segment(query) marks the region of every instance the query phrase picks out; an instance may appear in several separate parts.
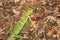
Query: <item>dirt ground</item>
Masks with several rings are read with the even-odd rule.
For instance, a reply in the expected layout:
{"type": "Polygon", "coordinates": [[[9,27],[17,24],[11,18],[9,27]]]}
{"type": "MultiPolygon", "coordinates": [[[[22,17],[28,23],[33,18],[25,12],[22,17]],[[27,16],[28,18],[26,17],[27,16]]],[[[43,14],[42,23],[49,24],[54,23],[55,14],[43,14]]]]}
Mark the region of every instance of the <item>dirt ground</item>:
{"type": "MultiPolygon", "coordinates": [[[[18,20],[19,20],[22,15],[22,13],[24,10],[25,9],[28,7],[32,7],[30,8],[34,9],[33,13],[29,16],[28,21],[28,26],[27,28],[26,23],[20,32],[19,35],[23,36],[23,40],[60,40],[60,0],[0,0],[0,40],[7,40],[7,39],[9,35],[10,34],[7,35],[6,33],[10,27],[14,28],[18,20]]],[[[18,40],[17,38],[16,40],[18,40]]]]}

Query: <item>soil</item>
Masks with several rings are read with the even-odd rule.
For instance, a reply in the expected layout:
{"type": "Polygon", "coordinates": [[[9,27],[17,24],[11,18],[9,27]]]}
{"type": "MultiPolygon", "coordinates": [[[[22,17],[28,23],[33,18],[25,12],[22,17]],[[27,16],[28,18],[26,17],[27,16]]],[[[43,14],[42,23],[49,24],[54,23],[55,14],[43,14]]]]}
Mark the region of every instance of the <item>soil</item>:
{"type": "MultiPolygon", "coordinates": [[[[0,0],[0,40],[7,40],[8,36],[10,35],[5,33],[9,30],[10,27],[14,28],[17,22],[20,18],[22,16],[22,12],[28,7],[31,7],[33,10],[32,14],[29,16],[28,21],[28,26],[25,25],[27,25],[26,23],[20,32],[19,35],[23,36],[23,40],[60,40],[60,0],[0,0]]],[[[16,40],[18,40],[17,38],[16,40]]]]}

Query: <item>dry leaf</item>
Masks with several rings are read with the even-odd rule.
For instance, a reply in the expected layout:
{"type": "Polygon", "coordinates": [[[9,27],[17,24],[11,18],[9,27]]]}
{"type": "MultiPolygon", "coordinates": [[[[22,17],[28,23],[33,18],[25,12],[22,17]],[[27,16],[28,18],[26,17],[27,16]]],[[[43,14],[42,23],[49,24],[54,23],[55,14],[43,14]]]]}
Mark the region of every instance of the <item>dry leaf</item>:
{"type": "Polygon", "coordinates": [[[33,15],[31,15],[31,18],[35,20],[38,18],[41,18],[43,15],[43,13],[36,13],[33,15]]]}
{"type": "Polygon", "coordinates": [[[53,15],[57,16],[60,16],[60,12],[58,12],[53,15]]]}
{"type": "Polygon", "coordinates": [[[60,20],[57,20],[57,24],[60,25],[60,20]]]}
{"type": "Polygon", "coordinates": [[[46,31],[48,31],[47,36],[51,37],[52,36],[54,31],[56,30],[56,26],[52,26],[51,28],[46,31]]]}
{"type": "Polygon", "coordinates": [[[43,8],[46,10],[44,12],[46,15],[51,13],[52,11],[49,9],[43,8]]]}

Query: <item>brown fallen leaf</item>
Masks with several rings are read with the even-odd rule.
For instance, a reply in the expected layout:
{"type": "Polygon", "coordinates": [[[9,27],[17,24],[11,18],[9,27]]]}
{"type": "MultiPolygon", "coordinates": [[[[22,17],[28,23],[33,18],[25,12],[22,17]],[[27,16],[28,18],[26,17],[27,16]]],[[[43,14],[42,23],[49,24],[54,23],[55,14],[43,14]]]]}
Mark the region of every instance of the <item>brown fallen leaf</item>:
{"type": "Polygon", "coordinates": [[[30,27],[34,27],[35,23],[35,21],[32,21],[30,17],[29,16],[30,27]]]}
{"type": "Polygon", "coordinates": [[[31,29],[32,28],[35,28],[39,25],[35,22],[37,21],[33,21],[29,16],[29,21],[31,29]]]}
{"type": "Polygon", "coordinates": [[[60,20],[57,20],[57,23],[60,27],[60,20]]]}
{"type": "Polygon", "coordinates": [[[31,18],[35,20],[38,18],[41,18],[43,15],[43,13],[36,13],[32,15],[31,14],[31,18]]]}
{"type": "Polygon", "coordinates": [[[36,19],[38,17],[42,17],[43,15],[43,13],[36,13],[35,15],[36,19]]]}
{"type": "Polygon", "coordinates": [[[57,36],[59,40],[60,38],[60,29],[58,32],[57,30],[57,36]]]}
{"type": "Polygon", "coordinates": [[[49,29],[47,29],[47,33],[48,31],[47,36],[50,37],[52,36],[54,31],[56,30],[56,26],[53,26],[49,29]]]}
{"type": "Polygon", "coordinates": [[[57,16],[60,16],[60,12],[58,12],[53,15],[57,16]]]}
{"type": "Polygon", "coordinates": [[[31,19],[30,23],[30,27],[34,27],[35,25],[35,21],[32,21],[31,19]]]}
{"type": "Polygon", "coordinates": [[[52,10],[44,8],[46,10],[44,12],[46,15],[51,13],[52,11],[52,10]]]}

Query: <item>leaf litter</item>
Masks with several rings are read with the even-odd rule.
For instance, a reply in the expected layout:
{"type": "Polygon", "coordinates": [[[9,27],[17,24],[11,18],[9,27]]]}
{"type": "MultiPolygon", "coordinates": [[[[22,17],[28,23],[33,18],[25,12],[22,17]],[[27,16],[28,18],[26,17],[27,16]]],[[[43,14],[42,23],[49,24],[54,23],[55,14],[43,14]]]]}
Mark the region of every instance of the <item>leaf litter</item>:
{"type": "MultiPolygon", "coordinates": [[[[23,28],[19,34],[20,35],[22,35],[24,37],[23,40],[60,40],[60,1],[58,0],[16,0],[18,1],[14,0],[0,0],[0,40],[6,40],[9,35],[10,34],[7,35],[6,33],[10,27],[14,28],[17,22],[22,15],[22,13],[26,7],[30,7],[34,9],[33,13],[29,16],[28,20],[28,27],[29,27],[27,30],[26,26],[27,24],[25,24],[23,28]]],[[[16,40],[18,40],[17,38],[16,40]]]]}

